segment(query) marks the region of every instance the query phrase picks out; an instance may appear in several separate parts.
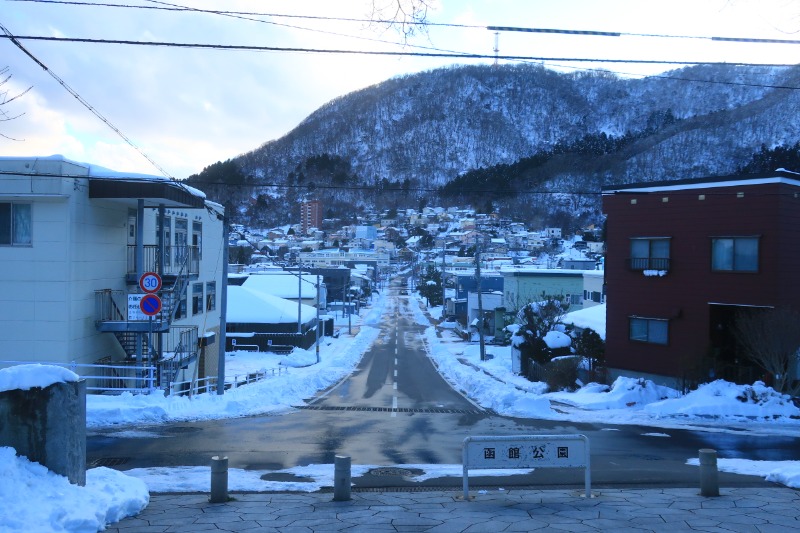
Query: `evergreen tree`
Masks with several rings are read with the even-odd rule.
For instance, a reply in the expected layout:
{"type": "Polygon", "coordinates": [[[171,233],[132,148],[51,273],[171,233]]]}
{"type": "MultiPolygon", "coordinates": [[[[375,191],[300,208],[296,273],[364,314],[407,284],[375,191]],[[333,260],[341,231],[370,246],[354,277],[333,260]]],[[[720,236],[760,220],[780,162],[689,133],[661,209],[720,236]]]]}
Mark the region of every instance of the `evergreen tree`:
{"type": "Polygon", "coordinates": [[[428,307],[442,305],[442,273],[432,265],[428,264],[425,271],[420,277],[420,281],[418,286],[420,295],[426,298],[428,307]]]}

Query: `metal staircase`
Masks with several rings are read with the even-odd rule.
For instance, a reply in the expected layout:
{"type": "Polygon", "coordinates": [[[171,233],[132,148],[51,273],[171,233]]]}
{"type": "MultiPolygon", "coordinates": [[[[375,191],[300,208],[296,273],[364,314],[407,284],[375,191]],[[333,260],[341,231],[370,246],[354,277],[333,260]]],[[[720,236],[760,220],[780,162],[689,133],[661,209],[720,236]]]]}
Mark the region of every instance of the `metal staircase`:
{"type": "MultiPolygon", "coordinates": [[[[106,289],[95,292],[96,308],[96,326],[99,331],[113,333],[126,355],[126,361],[132,362],[137,359],[137,354],[143,354],[145,359],[157,367],[157,385],[162,388],[168,388],[182,370],[186,369],[198,358],[198,328],[192,325],[180,326],[173,325],[177,317],[183,295],[190,283],[189,264],[193,254],[187,249],[182,255],[182,261],[177,272],[170,275],[171,287],[161,290],[159,294],[162,302],[162,311],[149,320],[128,320],[128,292],[106,289]],[[161,342],[154,342],[155,335],[161,335],[161,342]],[[159,346],[164,349],[159,353],[159,346]]],[[[132,283],[129,276],[128,283],[132,283]]]]}

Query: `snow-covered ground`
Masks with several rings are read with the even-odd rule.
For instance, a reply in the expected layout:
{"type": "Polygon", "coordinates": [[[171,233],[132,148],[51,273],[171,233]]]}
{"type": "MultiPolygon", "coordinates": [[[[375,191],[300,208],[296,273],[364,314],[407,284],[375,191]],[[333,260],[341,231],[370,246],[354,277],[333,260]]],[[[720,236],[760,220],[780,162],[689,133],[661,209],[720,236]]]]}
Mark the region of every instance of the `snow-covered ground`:
{"type": "MultiPolygon", "coordinates": [[[[634,424],[669,428],[700,428],[710,431],[732,431],[766,435],[800,435],[800,411],[788,398],[759,383],[744,387],[716,380],[686,395],[645,381],[619,379],[610,387],[590,383],[575,393],[545,393],[545,386],[512,374],[510,348],[488,346],[492,359],[481,361],[477,344],[461,342],[449,329],[436,329],[412,297],[411,305],[418,323],[428,326],[424,334],[429,355],[449,382],[476,403],[504,415],[607,424],[634,424]]],[[[237,417],[288,410],[348,376],[379,333],[378,325],[386,300],[379,294],[360,317],[351,317],[352,335],[348,334],[348,318],[337,317],[342,333],[338,339],[326,338],[321,346],[319,364],[314,351],[297,350],[290,356],[245,352],[228,353],[225,375],[231,376],[263,369],[276,374],[264,381],[226,391],[224,395],[206,394],[191,398],[151,396],[88,396],[87,401],[87,427],[92,428],[117,427],[117,434],[132,437],[142,433],[137,426],[191,420],[237,417]]],[[[65,479],[22,457],[16,457],[13,449],[0,447],[0,532],[45,531],[95,531],[125,516],[136,514],[148,503],[148,492],[208,492],[210,467],[153,468],[128,470],[124,474],[107,468],[89,469],[86,487],[71,486],[65,479]]],[[[315,490],[333,484],[333,465],[305,465],[281,471],[313,480],[305,483],[265,482],[260,476],[272,472],[229,469],[229,489],[233,491],[315,490]]],[[[800,488],[800,461],[782,462],[719,458],[719,470],[759,476],[794,488],[800,488]]],[[[461,477],[461,465],[402,465],[424,471],[417,480],[446,476],[461,477]]],[[[0,369],[0,387],[23,388],[43,385],[19,372],[12,374],[0,369]]],[[[375,466],[353,465],[354,477],[375,466]]],[[[687,457],[687,464],[697,464],[697,458],[687,457]]],[[[431,309],[432,316],[439,316],[441,310],[431,309]]]]}

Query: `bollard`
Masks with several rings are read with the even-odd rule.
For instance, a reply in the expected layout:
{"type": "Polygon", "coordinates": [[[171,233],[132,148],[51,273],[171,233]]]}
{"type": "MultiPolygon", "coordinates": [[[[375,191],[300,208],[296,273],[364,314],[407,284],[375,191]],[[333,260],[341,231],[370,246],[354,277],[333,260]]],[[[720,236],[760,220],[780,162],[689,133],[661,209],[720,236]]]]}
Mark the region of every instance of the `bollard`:
{"type": "Polygon", "coordinates": [[[700,495],[708,497],[719,496],[718,472],[717,465],[717,452],[713,449],[699,449],[699,456],[700,480],[700,495]]]}
{"type": "Polygon", "coordinates": [[[228,457],[213,456],[211,463],[211,482],[210,503],[223,503],[228,501],[228,457]]]}
{"type": "Polygon", "coordinates": [[[334,501],[349,501],[351,498],[351,458],[348,456],[335,455],[334,482],[334,501]]]}

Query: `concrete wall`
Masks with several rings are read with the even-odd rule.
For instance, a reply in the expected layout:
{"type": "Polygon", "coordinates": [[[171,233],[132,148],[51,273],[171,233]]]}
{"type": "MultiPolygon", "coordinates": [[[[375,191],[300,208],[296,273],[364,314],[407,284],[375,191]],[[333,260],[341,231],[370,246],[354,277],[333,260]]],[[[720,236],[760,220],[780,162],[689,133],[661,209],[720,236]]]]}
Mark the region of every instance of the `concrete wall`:
{"type": "Polygon", "coordinates": [[[83,486],[86,481],[86,385],[84,380],[66,383],[56,383],[45,388],[35,387],[28,390],[17,389],[0,392],[0,446],[12,446],[19,455],[41,464],[57,474],[67,477],[71,483],[83,486]]]}

